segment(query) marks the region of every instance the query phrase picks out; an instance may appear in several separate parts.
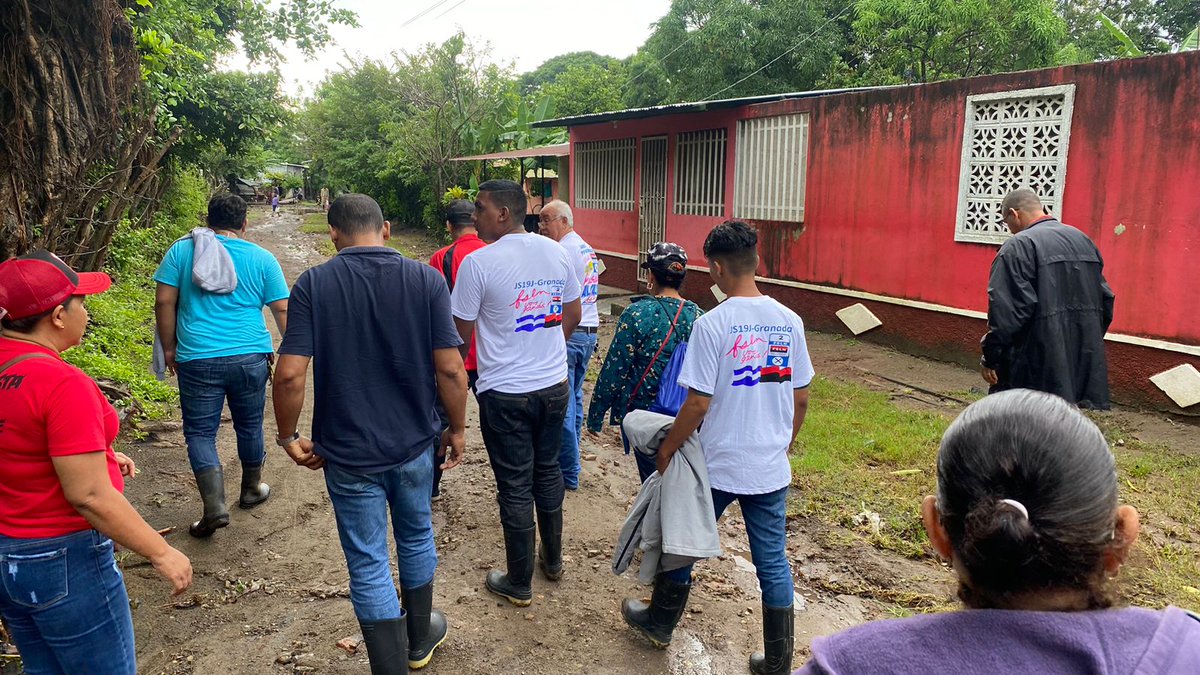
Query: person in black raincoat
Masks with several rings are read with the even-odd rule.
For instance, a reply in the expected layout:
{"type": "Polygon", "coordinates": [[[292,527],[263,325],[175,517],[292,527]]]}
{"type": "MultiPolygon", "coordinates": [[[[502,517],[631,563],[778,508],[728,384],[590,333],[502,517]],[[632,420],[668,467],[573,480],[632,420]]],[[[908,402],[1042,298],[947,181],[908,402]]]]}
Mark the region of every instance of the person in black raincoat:
{"type": "Polygon", "coordinates": [[[1112,320],[1115,295],[1103,277],[1103,260],[1095,244],[1083,233],[1046,214],[1038,196],[1027,187],[1009,193],[1002,202],[1003,220],[1014,236],[1001,247],[993,263],[988,288],[988,333],[982,338],[982,374],[991,387],[988,393],[1015,388],[1029,388],[1055,394],[1084,408],[1109,409],[1107,366],[1103,338],[1112,320]]]}

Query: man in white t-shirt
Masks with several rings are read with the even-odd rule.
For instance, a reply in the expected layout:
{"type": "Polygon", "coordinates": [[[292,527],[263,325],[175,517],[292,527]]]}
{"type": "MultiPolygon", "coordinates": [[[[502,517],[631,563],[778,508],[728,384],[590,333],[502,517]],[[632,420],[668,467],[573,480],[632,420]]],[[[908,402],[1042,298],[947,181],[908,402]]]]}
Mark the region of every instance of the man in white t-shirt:
{"type": "MultiPolygon", "coordinates": [[[[728,299],[694,323],[678,382],[690,392],[657,456],[658,473],[665,472],[674,454],[699,426],[717,519],[734,500],[741,508],[762,593],[765,652],[752,655],[749,668],[756,674],[790,673],[794,638],[792,618],[794,587],[786,551],[786,495],[792,478],[788,453],[803,422],[808,402],[808,386],[815,375],[808,354],[802,321],[796,313],[759,291],[754,277],[758,264],[756,231],[741,221],[728,221],[711,230],[703,246],[712,278],[728,299]]],[[[690,590],[690,566],[658,575],[650,605],[628,598],[621,608],[627,622],[657,645],[665,646],[681,616],[690,590]]]]}
{"type": "Polygon", "coordinates": [[[569,490],[578,489],[581,468],[579,443],[583,424],[583,385],[590,360],[596,349],[599,314],[596,306],[599,284],[598,259],[593,249],[573,228],[573,214],[569,205],[558,199],[545,204],[539,215],[539,233],[557,241],[565,249],[573,262],[576,275],[580,282],[582,311],[580,324],[567,340],[568,381],[572,394],[563,430],[559,457],[565,488],[569,490]]]}
{"type": "Polygon", "coordinates": [[[486,577],[487,588],[518,606],[528,606],[532,599],[533,552],[537,529],[541,532],[540,564],[546,577],[556,581],[562,574],[562,507],[564,488],[558,456],[569,399],[566,340],[581,320],[580,285],[566,249],[544,237],[524,231],[523,222],[527,204],[523,189],[512,181],[494,180],[480,184],[474,214],[478,234],[491,245],[469,254],[460,265],[452,295],[452,311],[465,346],[476,338],[478,369],[477,393],[482,434],[496,479],[506,552],[507,574],[493,569],[486,577]]]}

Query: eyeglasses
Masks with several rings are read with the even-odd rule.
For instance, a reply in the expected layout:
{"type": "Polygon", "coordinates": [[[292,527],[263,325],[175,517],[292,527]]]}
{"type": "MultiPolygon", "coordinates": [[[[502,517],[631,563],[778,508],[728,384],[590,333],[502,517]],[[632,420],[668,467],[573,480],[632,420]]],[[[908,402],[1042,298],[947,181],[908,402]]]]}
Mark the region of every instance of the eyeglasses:
{"type": "Polygon", "coordinates": [[[544,224],[548,224],[560,219],[564,218],[564,216],[539,216],[539,223],[544,224]]]}

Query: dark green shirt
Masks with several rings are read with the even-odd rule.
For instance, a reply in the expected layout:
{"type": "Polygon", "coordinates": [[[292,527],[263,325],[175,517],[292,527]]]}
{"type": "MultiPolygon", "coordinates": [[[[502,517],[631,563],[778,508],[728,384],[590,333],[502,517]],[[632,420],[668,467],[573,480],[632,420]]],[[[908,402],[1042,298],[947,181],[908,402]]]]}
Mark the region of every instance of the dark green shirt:
{"type": "Polygon", "coordinates": [[[648,409],[657,396],[661,375],[677,346],[689,339],[693,323],[703,312],[696,304],[689,301],[663,297],[643,297],[628,308],[621,314],[616,333],[610,346],[592,397],[588,413],[587,428],[597,433],[602,428],[605,414],[611,410],[610,424],[619,424],[628,410],[648,409]],[[632,400],[630,396],[670,330],[681,302],[685,303],[676,327],[632,400]]]}

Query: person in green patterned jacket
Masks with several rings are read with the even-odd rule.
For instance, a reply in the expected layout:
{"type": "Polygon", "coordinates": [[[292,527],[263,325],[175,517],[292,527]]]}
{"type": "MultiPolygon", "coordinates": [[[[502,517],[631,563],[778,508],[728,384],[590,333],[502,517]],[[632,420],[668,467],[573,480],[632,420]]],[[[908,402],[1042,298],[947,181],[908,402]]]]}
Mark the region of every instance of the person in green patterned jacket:
{"type": "MultiPolygon", "coordinates": [[[[673,243],[661,242],[652,246],[642,267],[650,272],[647,282],[648,296],[643,296],[622,313],[615,336],[609,348],[589,406],[586,426],[590,434],[597,434],[603,427],[605,414],[610,412],[610,424],[619,425],[627,412],[638,409],[647,410],[658,395],[661,375],[677,346],[688,340],[695,320],[703,313],[696,304],[681,297],[679,290],[686,274],[687,256],[683,247],[673,243]]],[[[655,471],[654,460],[634,452],[642,482],[655,471]]]]}

